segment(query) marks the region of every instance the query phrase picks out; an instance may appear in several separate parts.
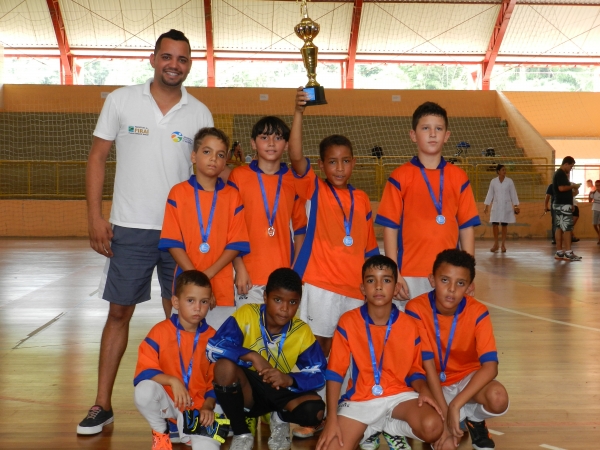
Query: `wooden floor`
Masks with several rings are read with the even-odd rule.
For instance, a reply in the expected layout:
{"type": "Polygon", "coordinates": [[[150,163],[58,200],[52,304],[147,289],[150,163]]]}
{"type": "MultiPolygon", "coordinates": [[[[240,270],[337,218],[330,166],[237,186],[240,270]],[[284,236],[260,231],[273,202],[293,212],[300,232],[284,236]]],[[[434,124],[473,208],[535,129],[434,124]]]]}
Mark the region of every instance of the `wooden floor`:
{"type": "MultiPolygon", "coordinates": [[[[0,425],[0,449],[150,449],[151,443],[149,427],[134,407],[132,381],[138,344],[152,325],[162,318],[158,287],[153,288],[153,300],[138,307],[132,322],[129,347],[120,369],[113,399],[116,421],[98,436],[78,437],[74,431],[95,399],[96,373],[100,334],[106,317],[107,304],[95,295],[104,260],[90,250],[85,240],[0,240],[0,425]]],[[[584,259],[581,263],[555,262],[550,242],[522,240],[509,242],[507,254],[491,254],[489,241],[477,241],[476,297],[488,305],[494,324],[500,360],[499,380],[507,387],[512,404],[506,416],[488,422],[498,449],[600,449],[600,248],[595,241],[581,241],[573,246],[584,259]]],[[[315,440],[294,441],[293,450],[314,448],[315,440]]],[[[257,449],[265,450],[268,429],[264,428],[257,449]]],[[[464,438],[460,449],[471,448],[470,439],[464,438]]],[[[414,443],[414,450],[425,448],[414,443]]]]}

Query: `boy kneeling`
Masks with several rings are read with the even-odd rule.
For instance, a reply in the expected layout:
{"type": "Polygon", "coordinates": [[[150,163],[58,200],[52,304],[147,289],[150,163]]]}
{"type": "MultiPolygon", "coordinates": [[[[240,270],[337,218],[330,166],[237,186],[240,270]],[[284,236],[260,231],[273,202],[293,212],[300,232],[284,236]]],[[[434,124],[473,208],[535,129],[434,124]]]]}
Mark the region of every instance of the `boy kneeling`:
{"type": "Polygon", "coordinates": [[[270,273],[264,293],[264,304],[247,304],[238,309],[219,329],[216,335],[208,341],[207,355],[210,360],[216,362],[214,372],[214,390],[220,405],[230,421],[234,434],[230,449],[249,450],[253,448],[254,439],[245,421],[245,417],[258,417],[272,412],[270,421],[271,433],[268,442],[269,450],[289,450],[291,446],[289,422],[307,426],[318,426],[323,418],[325,404],[315,391],[323,387],[326,360],[308,325],[295,317],[302,295],[302,285],[300,277],[292,269],[280,268],[270,273]]]}
{"type": "Polygon", "coordinates": [[[475,259],[467,252],[455,249],[447,249],[438,254],[433,266],[433,273],[429,276],[430,284],[435,289],[408,302],[405,311],[415,318],[424,331],[423,336],[429,336],[424,343],[424,364],[429,385],[436,400],[442,409],[446,422],[446,429],[433,448],[437,450],[449,450],[457,447],[463,434],[459,424],[465,419],[472,441],[473,448],[479,450],[493,450],[495,445],[488,432],[485,419],[505,414],[510,403],[505,387],[495,379],[498,373],[498,358],[491,321],[487,308],[472,297],[465,295],[475,277],[475,259]]]}
{"type": "Polygon", "coordinates": [[[364,306],[342,314],[335,332],[326,376],[328,413],[327,423],[317,444],[317,450],[354,449],[361,441],[381,432],[394,436],[407,436],[427,442],[436,442],[443,431],[441,413],[429,391],[421,364],[421,345],[418,324],[407,315],[400,312],[391,301],[398,292],[397,277],[398,271],[396,263],[386,256],[372,256],[363,265],[361,290],[366,299],[364,306]],[[337,405],[344,376],[351,358],[353,363],[352,371],[352,384],[337,405]]]}
{"type": "Polygon", "coordinates": [[[196,270],[182,272],[176,279],[176,293],[172,298],[172,304],[179,312],[154,326],[140,345],[136,369],[134,398],[136,406],[152,427],[153,441],[153,450],[168,450],[172,448],[166,420],[176,419],[182,442],[191,442],[193,450],[218,449],[228,434],[227,420],[214,416],[215,398],[212,386],[213,366],[207,359],[204,352],[209,338],[215,334],[215,330],[206,324],[205,317],[209,309],[212,292],[210,281],[206,275],[196,270]]]}

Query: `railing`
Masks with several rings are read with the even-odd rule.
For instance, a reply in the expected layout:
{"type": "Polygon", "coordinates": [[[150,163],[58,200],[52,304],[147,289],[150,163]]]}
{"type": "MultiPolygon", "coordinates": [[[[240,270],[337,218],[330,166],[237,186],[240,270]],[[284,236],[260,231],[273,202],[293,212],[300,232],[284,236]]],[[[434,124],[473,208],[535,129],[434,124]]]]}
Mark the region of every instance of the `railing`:
{"type": "MultiPolygon", "coordinates": [[[[64,161],[0,160],[0,198],[55,199],[85,199],[85,181],[86,161],[64,161]]],[[[455,158],[455,165],[465,170],[471,182],[476,201],[484,201],[491,179],[497,176],[495,170],[496,164],[501,163],[507,167],[507,174],[514,182],[521,201],[543,201],[547,189],[558,166],[551,164],[533,164],[531,160],[543,160],[547,158],[493,157],[455,158]],[[474,164],[481,160],[486,162],[474,164]]],[[[392,171],[400,165],[410,160],[412,156],[384,156],[379,159],[372,156],[358,156],[350,182],[357,188],[366,192],[372,201],[378,201],[381,197],[384,186],[392,171]]],[[[600,180],[600,165],[575,165],[572,171],[571,180],[584,183],[586,179],[600,180]]],[[[112,199],[116,161],[107,161],[103,193],[103,199],[112,199]]],[[[318,176],[324,176],[319,167],[317,155],[308,155],[311,161],[311,166],[318,176]]],[[[579,200],[587,201],[585,186],[580,189],[579,200]]]]}
{"type": "MultiPolygon", "coordinates": [[[[0,160],[0,198],[58,199],[85,199],[85,176],[87,161],[45,161],[23,160],[0,160]]],[[[105,178],[103,189],[103,199],[111,199],[116,165],[116,161],[107,161],[106,165],[105,178]]]]}

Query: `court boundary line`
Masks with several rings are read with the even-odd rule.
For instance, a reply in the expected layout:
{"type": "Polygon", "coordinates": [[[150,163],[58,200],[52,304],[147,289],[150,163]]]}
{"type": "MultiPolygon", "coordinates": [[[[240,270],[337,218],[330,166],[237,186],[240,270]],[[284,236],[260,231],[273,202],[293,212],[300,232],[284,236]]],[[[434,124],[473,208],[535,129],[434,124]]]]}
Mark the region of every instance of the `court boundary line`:
{"type": "Polygon", "coordinates": [[[478,301],[489,307],[493,307],[500,310],[527,317],[552,323],[573,327],[590,331],[600,332],[600,328],[596,328],[562,321],[557,320],[543,317],[531,314],[500,306],[493,303],[488,302],[484,301],[478,299],[478,301]]]}

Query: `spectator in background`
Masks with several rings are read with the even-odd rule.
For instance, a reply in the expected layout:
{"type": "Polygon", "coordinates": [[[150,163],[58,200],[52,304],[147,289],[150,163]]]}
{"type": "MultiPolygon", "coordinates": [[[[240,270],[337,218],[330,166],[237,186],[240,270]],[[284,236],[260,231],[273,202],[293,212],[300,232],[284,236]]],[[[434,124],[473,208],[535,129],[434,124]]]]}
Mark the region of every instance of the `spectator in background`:
{"type": "Polygon", "coordinates": [[[551,242],[553,245],[556,244],[555,237],[556,226],[555,223],[555,216],[554,211],[551,207],[553,200],[554,193],[552,184],[549,184],[545,195],[545,201],[544,212],[551,212],[551,228],[552,238],[551,242]]]}
{"type": "Polygon", "coordinates": [[[227,163],[228,164],[239,165],[244,162],[244,157],[240,142],[239,141],[235,141],[232,146],[229,157],[227,163]]]}
{"type": "Polygon", "coordinates": [[[593,221],[593,225],[596,232],[598,236],[598,240],[597,244],[600,245],[600,180],[595,180],[595,189],[591,197],[593,202],[592,209],[593,221]]]}
{"type": "Polygon", "coordinates": [[[371,155],[376,157],[379,159],[381,159],[383,155],[383,151],[382,147],[378,146],[376,146],[371,149],[371,155]]]}
{"type": "Polygon", "coordinates": [[[592,180],[590,179],[589,178],[586,182],[588,190],[588,199],[590,203],[593,203],[594,201],[594,194],[597,190],[592,180]]]}
{"type": "Polygon", "coordinates": [[[489,205],[492,204],[490,219],[493,225],[494,244],[490,251],[497,252],[499,248],[498,242],[499,234],[499,225],[502,225],[502,234],[501,251],[506,252],[505,244],[507,233],[507,224],[516,222],[515,215],[519,213],[519,202],[516,190],[513,182],[510,178],[506,177],[506,167],[499,163],[496,168],[497,177],[491,180],[487,196],[484,202],[485,206],[483,214],[487,214],[489,205]]]}

